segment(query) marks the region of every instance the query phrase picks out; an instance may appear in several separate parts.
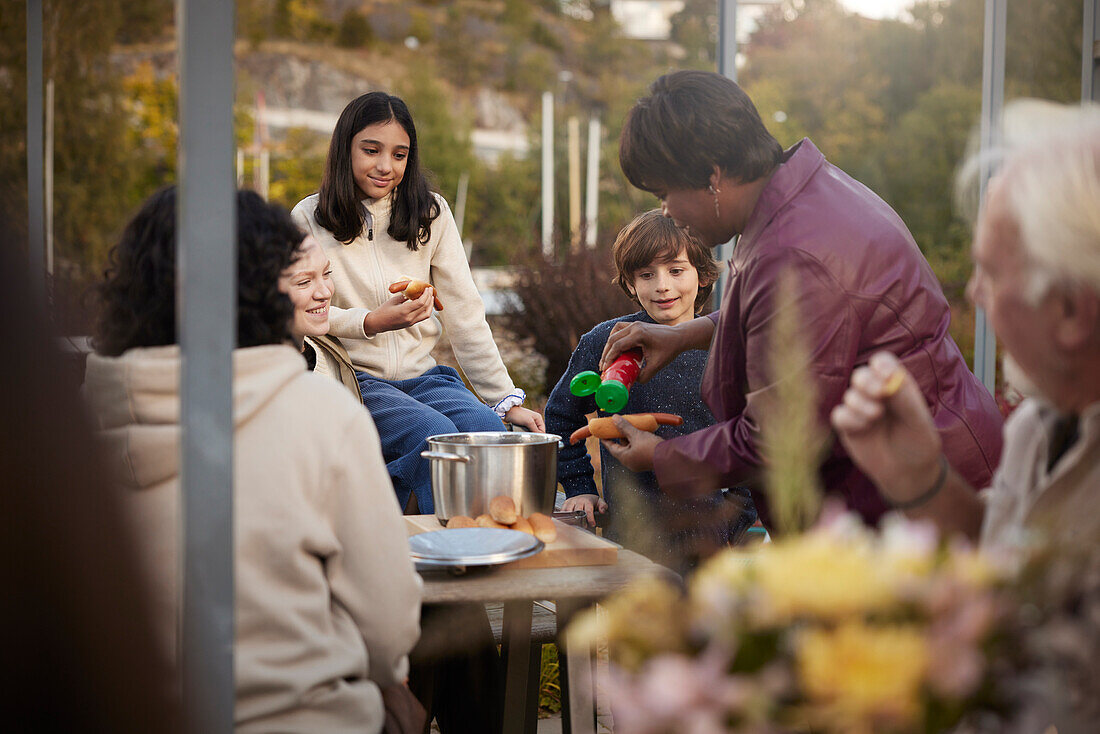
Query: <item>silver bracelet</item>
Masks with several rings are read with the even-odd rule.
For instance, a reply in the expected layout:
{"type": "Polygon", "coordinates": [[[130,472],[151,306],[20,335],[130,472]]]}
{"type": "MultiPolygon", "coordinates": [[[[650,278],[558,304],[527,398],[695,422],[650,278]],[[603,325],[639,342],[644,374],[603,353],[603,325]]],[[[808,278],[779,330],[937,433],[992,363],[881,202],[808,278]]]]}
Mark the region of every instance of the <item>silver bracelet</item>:
{"type": "Polygon", "coordinates": [[[934,483],[929,489],[912,499],[900,502],[896,502],[892,499],[886,498],[888,503],[896,510],[909,510],[914,509],[923,505],[935,497],[941,490],[945,484],[949,473],[949,465],[945,455],[941,454],[939,458],[940,469],[937,477],[934,483]]]}

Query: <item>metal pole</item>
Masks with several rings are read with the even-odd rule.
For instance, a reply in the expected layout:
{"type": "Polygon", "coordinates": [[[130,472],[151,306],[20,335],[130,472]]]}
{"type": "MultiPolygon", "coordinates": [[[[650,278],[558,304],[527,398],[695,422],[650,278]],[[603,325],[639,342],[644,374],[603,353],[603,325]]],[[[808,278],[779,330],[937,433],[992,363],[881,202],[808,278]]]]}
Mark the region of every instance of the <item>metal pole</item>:
{"type": "Polygon", "coordinates": [[[736,82],[737,78],[736,58],[738,51],[738,46],[736,34],[737,8],[737,0],[719,0],[718,4],[719,22],[718,48],[717,59],[719,73],[736,82]]]}
{"type": "Polygon", "coordinates": [[[470,260],[472,255],[472,243],[466,241],[463,236],[465,211],[470,175],[468,171],[462,171],[459,178],[456,196],[454,211],[455,220],[460,239],[463,243],[464,248],[467,260],[470,260]]]}
{"type": "Polygon", "coordinates": [[[1100,24],[1100,0],[1083,0],[1083,13],[1084,19],[1082,49],[1082,102],[1100,102],[1100,74],[1097,69],[1100,64],[1100,40],[1098,31],[1100,24]]]}
{"type": "Polygon", "coordinates": [[[464,230],[464,215],[470,177],[469,171],[462,171],[458,183],[455,204],[455,215],[456,225],[461,238],[464,230]]]}
{"type": "Polygon", "coordinates": [[[222,0],[177,0],[180,83],[178,262],[181,368],[181,537],[183,541],[183,599],[181,660],[184,704],[191,732],[232,734],[234,721],[234,683],[233,666],[234,610],[232,356],[236,338],[236,260],[233,115],[235,3],[222,0]]]}
{"type": "Polygon", "coordinates": [[[259,188],[258,192],[265,201],[269,199],[270,179],[270,152],[266,147],[261,150],[259,157],[259,175],[258,180],[259,188]]]}
{"type": "MultiPolygon", "coordinates": [[[[999,139],[998,125],[1004,104],[1005,49],[1007,6],[1007,0],[986,0],[983,57],[982,106],[980,129],[981,149],[985,160],[984,152],[994,149],[999,139]]],[[[995,391],[996,369],[996,338],[984,310],[976,307],[975,321],[974,372],[991,393],[995,391]]],[[[993,172],[988,162],[983,162],[980,174],[980,193],[983,201],[989,179],[993,172]]]]}
{"type": "Polygon", "coordinates": [[[55,85],[53,78],[46,81],[44,180],[44,196],[45,214],[44,218],[45,238],[45,269],[47,274],[52,277],[54,273],[54,120],[55,107],[54,102],[55,85]]]}
{"type": "Polygon", "coordinates": [[[27,40],[27,144],[28,228],[28,261],[31,293],[37,308],[45,308],[46,300],[45,270],[44,209],[44,168],[43,89],[43,20],[41,0],[28,0],[26,8],[27,40]]]}
{"type": "MultiPolygon", "coordinates": [[[[718,46],[717,53],[718,73],[736,82],[737,78],[736,60],[738,49],[736,32],[737,20],[737,0],[718,0],[719,23],[718,46]]],[[[728,278],[728,269],[723,269],[712,295],[714,309],[719,310],[728,278]]],[[[718,246],[716,256],[719,261],[726,262],[731,258],[737,238],[735,237],[729,241],[718,246]]]]}
{"type": "Polygon", "coordinates": [[[586,193],[586,218],[585,231],[586,245],[590,248],[595,247],[597,236],[598,204],[599,186],[599,168],[601,124],[598,118],[591,118],[589,124],[586,193]]]}
{"type": "Polygon", "coordinates": [[[553,93],[544,91],[542,98],[542,240],[543,254],[549,257],[553,255],[553,243],[552,239],[554,212],[554,171],[553,148],[553,93]]]}
{"type": "Polygon", "coordinates": [[[570,248],[574,250],[579,249],[581,238],[581,191],[579,121],[578,117],[572,116],[568,119],[567,131],[568,135],[569,203],[570,248]]]}

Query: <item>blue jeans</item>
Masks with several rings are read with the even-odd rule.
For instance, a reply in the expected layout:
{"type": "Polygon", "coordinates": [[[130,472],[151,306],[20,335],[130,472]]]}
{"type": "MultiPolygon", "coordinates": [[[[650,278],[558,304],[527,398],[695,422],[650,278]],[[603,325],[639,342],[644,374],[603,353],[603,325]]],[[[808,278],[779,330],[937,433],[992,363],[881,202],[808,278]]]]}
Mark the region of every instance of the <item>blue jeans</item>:
{"type": "Polygon", "coordinates": [[[405,380],[389,381],[361,372],[356,373],[364,404],[371,413],[380,437],[383,454],[400,506],[406,508],[410,494],[415,493],[420,511],[426,515],[434,512],[428,461],[420,457],[420,452],[427,449],[426,438],[433,435],[458,432],[505,431],[504,423],[491,408],[479,402],[465,385],[456,370],[447,366],[436,366],[417,377],[405,380]]]}

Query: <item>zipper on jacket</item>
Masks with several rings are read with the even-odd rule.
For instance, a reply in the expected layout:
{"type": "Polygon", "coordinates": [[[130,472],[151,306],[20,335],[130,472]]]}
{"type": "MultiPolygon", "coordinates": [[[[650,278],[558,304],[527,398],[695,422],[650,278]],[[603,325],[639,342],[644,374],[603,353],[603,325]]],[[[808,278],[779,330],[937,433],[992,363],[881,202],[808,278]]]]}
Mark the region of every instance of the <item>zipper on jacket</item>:
{"type": "MultiPolygon", "coordinates": [[[[386,339],[391,357],[392,371],[382,374],[384,379],[393,380],[399,372],[400,366],[400,355],[397,340],[398,330],[386,332],[386,339]]],[[[381,257],[378,248],[370,248],[376,268],[377,277],[382,283],[383,303],[389,296],[388,287],[381,257]]],[[[368,240],[373,234],[373,216],[368,227],[368,240]]]]}
{"type": "Polygon", "coordinates": [[[368,241],[373,241],[373,221],[374,217],[369,208],[364,205],[362,209],[364,215],[368,236],[368,241]]]}

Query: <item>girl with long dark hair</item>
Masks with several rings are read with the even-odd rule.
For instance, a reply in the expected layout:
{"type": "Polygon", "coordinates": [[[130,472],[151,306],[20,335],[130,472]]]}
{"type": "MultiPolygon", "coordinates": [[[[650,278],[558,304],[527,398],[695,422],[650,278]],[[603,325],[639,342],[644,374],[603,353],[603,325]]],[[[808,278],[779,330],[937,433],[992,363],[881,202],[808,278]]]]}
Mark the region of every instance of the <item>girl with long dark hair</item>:
{"type": "Polygon", "coordinates": [[[419,456],[429,435],[457,432],[505,430],[501,419],[534,431],[545,430],[541,415],[522,406],[525,395],[511,380],[493,340],[454,219],[444,199],[432,191],[421,165],[415,125],[403,100],[382,92],[371,92],[351,101],[340,115],[332,137],[320,190],[297,204],[292,213],[297,223],[318,241],[331,261],[336,290],[330,310],[330,333],[342,340],[355,368],[363,400],[377,424],[387,465],[401,506],[408,507],[411,494],[422,512],[434,511],[427,462],[419,456]],[[466,388],[456,369],[436,363],[431,353],[445,327],[459,362],[477,397],[466,388]],[[431,284],[417,298],[390,292],[390,285],[412,278],[431,284]]]}

